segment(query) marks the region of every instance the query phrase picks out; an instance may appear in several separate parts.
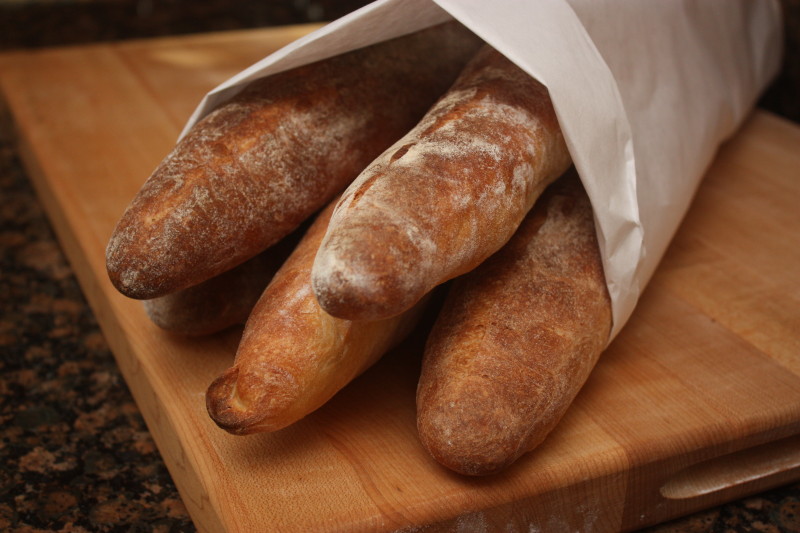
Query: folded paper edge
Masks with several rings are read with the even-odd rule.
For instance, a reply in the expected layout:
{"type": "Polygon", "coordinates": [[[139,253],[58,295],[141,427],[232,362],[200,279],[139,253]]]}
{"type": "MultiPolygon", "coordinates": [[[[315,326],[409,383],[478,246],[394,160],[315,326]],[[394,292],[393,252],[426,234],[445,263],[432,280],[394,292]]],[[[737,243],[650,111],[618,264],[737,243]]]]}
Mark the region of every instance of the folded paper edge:
{"type": "Polygon", "coordinates": [[[335,56],[379,42],[402,36],[452,19],[450,15],[428,0],[422,0],[429,8],[415,10],[414,15],[407,23],[381,26],[380,30],[369,23],[385,17],[390,20],[393,11],[399,8],[396,4],[409,3],[395,0],[377,0],[313,31],[277,50],[226,80],[207,93],[195,109],[180,134],[178,140],[182,139],[194,125],[217,106],[234,97],[251,81],[320,60],[335,56]],[[352,29],[353,24],[360,33],[358,39],[346,39],[342,41],[336,37],[339,32],[352,29]],[[324,53],[304,54],[304,49],[310,45],[316,45],[318,50],[323,49],[324,53]]]}

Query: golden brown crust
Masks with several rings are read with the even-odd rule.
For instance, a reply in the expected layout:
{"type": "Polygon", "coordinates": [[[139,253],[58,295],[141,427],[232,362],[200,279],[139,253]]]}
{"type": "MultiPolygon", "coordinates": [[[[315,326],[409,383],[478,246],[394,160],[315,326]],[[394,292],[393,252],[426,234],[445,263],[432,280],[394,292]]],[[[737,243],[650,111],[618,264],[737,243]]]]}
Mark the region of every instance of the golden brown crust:
{"type": "Polygon", "coordinates": [[[300,243],[275,276],[254,308],[247,322],[233,365],[211,384],[206,395],[208,413],[220,427],[234,434],[245,434],[277,430],[295,422],[319,407],[409,333],[419,317],[421,306],[397,317],[381,321],[353,322],[332,317],[320,308],[311,290],[310,277],[311,265],[333,209],[332,203],[316,220],[300,243]]]}
{"type": "Polygon", "coordinates": [[[590,203],[576,175],[557,181],[539,201],[506,246],[474,271],[455,281],[428,340],[417,394],[418,428],[422,443],[440,463],[458,472],[471,475],[496,473],[539,444],[558,422],[582,386],[606,344],[611,326],[611,306],[604,278],[590,203]]]}
{"type": "Polygon", "coordinates": [[[254,306],[269,282],[291,252],[299,239],[300,233],[299,229],[275,245],[253,258],[232,269],[194,286],[157,298],[143,301],[144,308],[151,321],[161,328],[172,333],[187,336],[201,336],[213,334],[235,325],[244,324],[254,306]]]}
{"type": "Polygon", "coordinates": [[[107,249],[107,268],[111,281],[123,294],[139,299],[156,298],[199,283],[248,260],[282,238],[342,190],[379,153],[408,130],[451,83],[480,42],[463,27],[450,23],[292,70],[252,83],[248,88],[199,122],[165,159],[139,191],[117,225],[107,249]]]}
{"type": "Polygon", "coordinates": [[[493,49],[485,45],[448,92],[411,131],[362,172],[344,194],[316,260],[313,276],[314,289],[323,308],[333,315],[351,319],[378,319],[403,311],[438,284],[473,269],[509,239],[542,190],[568,168],[571,160],[546,88],[493,49]]]}

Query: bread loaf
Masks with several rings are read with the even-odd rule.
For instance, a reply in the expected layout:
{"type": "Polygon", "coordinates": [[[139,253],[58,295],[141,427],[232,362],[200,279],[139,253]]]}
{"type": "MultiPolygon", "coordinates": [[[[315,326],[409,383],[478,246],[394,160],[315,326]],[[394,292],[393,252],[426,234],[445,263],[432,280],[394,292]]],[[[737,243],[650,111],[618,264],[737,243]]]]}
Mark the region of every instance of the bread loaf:
{"type": "Polygon", "coordinates": [[[270,264],[268,252],[264,252],[233,269],[216,276],[195,286],[180,290],[168,295],[142,301],[148,316],[154,324],[169,332],[187,336],[200,336],[212,334],[237,324],[243,324],[252,308],[279,265],[270,264]]]}
{"type": "Polygon", "coordinates": [[[439,462],[459,473],[482,476],[499,471],[542,442],[564,414],[588,376],[609,339],[611,324],[611,308],[595,234],[591,205],[575,174],[553,184],[505,247],[471,273],[454,281],[427,342],[417,394],[418,428],[422,443],[439,462]]]}
{"type": "Polygon", "coordinates": [[[386,318],[409,308],[434,286],[473,269],[509,239],[542,190],[568,168],[571,160],[546,89],[487,44],[468,65],[450,90],[437,102],[416,127],[367,167],[343,194],[313,268],[313,287],[322,307],[335,316],[356,320],[386,318]]]}
{"type": "Polygon", "coordinates": [[[144,308],[151,321],[161,328],[172,333],[187,336],[200,336],[213,334],[235,325],[244,324],[255,304],[274,275],[297,243],[301,229],[298,229],[275,245],[253,258],[227,271],[197,285],[160,297],[143,301],[144,308]]]}
{"type": "Polygon", "coordinates": [[[372,159],[411,128],[452,82],[481,42],[455,21],[252,82],[245,90],[201,120],[161,163],[139,191],[119,221],[106,250],[107,270],[114,287],[129,297],[143,299],[156,298],[199,283],[246,261],[285,236],[339,193],[372,159]]]}
{"type": "Polygon", "coordinates": [[[311,290],[310,275],[312,262],[333,209],[332,205],[319,216],[301,242],[272,280],[249,317],[233,365],[214,381],[207,390],[206,401],[209,414],[220,427],[234,434],[245,434],[278,430],[295,422],[321,406],[338,391],[372,364],[384,353],[409,333],[418,319],[421,309],[420,305],[403,314],[386,320],[353,322],[332,317],[320,308],[311,290]]]}

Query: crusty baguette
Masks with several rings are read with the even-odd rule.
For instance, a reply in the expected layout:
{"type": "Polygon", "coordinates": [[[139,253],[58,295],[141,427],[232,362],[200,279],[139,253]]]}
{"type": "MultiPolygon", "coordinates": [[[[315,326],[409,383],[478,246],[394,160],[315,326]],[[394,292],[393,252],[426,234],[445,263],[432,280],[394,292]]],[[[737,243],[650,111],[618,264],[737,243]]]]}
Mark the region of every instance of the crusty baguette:
{"type": "Polygon", "coordinates": [[[302,230],[298,229],[275,245],[251,259],[225,272],[198,284],[161,297],[143,301],[144,308],[151,321],[161,328],[172,333],[187,336],[201,336],[213,334],[235,325],[244,324],[257,301],[272,278],[296,245],[302,230]]]}
{"type": "Polygon", "coordinates": [[[131,298],[152,299],[200,283],[256,255],[295,229],[300,223],[335,197],[370,161],[411,128],[437,98],[446,90],[481,43],[476,37],[457,23],[449,23],[288,71],[250,84],[244,91],[200,121],[154,171],[123,214],[109,242],[106,255],[108,275],[117,289],[131,298]]]}
{"type": "Polygon", "coordinates": [[[385,320],[353,322],[332,317],[320,308],[311,290],[310,273],[314,256],[325,231],[333,208],[332,203],[316,220],[295,250],[275,276],[256,305],[247,321],[233,365],[211,384],[206,395],[207,409],[213,420],[222,428],[234,434],[245,434],[278,430],[295,422],[319,407],[409,333],[421,314],[422,303],[402,315],[385,320]]]}
{"type": "Polygon", "coordinates": [[[611,307],[596,239],[591,205],[575,174],[557,182],[546,192],[505,247],[471,273],[454,281],[427,343],[417,394],[417,420],[420,439],[436,460],[462,474],[483,475],[499,471],[539,444],[559,421],[579,391],[608,341],[611,325],[611,307]]]}
{"type": "Polygon", "coordinates": [[[280,265],[274,264],[268,252],[264,252],[242,264],[197,285],[160,297],[142,301],[148,316],[154,324],[169,332],[187,336],[203,336],[215,333],[237,324],[243,324],[261,294],[280,265]]]}
{"type": "Polygon", "coordinates": [[[571,160],[546,88],[487,45],[476,55],[452,87],[425,116],[417,126],[366,168],[344,193],[316,259],[312,276],[314,289],[322,307],[335,316],[352,319],[382,319],[408,308],[435,286],[472,269],[506,243],[543,189],[570,166],[571,160]]]}

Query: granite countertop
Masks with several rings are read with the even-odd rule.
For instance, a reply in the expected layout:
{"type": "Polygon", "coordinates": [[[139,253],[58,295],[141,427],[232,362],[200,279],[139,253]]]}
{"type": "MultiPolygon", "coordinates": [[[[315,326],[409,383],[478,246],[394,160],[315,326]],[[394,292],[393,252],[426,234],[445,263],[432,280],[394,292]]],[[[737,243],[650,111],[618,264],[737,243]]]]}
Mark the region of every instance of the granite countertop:
{"type": "Polygon", "coordinates": [[[17,155],[7,115],[0,125],[0,285],[1,314],[0,321],[0,531],[193,531],[192,523],[90,309],[63,254],[17,155]]]}
{"type": "MultiPolygon", "coordinates": [[[[194,531],[194,527],[92,313],[61,250],[18,156],[8,115],[1,114],[0,125],[0,331],[0,531],[194,531]]],[[[255,11],[246,1],[229,3],[224,19],[209,3],[201,9],[177,2],[168,4],[177,13],[154,13],[154,4],[144,1],[108,0],[104,2],[37,2],[28,7],[22,1],[0,7],[0,48],[24,47],[195,31],[209,31],[275,23],[292,23],[337,17],[364,2],[315,2],[311,1],[275,2],[272,11],[263,6],[255,11]],[[71,29],[59,19],[66,12],[83,15],[71,29]],[[126,23],[100,24],[117,16],[126,23]],[[123,15],[139,10],[133,22],[123,15]],[[149,13],[152,20],[146,24],[140,20],[149,13]]],[[[649,529],[650,533],[743,531],[800,532],[800,482],[649,529]]],[[[791,59],[761,104],[800,122],[797,61],[791,59]]],[[[797,50],[799,18],[787,16],[787,41],[797,50]]],[[[785,0],[786,13],[798,14],[800,1],[785,0]]]]}

